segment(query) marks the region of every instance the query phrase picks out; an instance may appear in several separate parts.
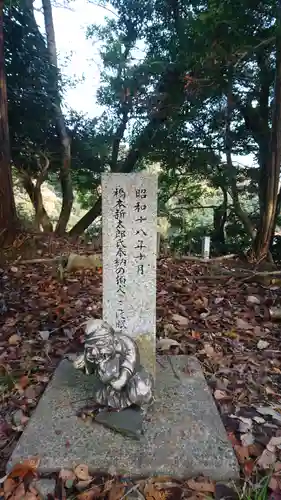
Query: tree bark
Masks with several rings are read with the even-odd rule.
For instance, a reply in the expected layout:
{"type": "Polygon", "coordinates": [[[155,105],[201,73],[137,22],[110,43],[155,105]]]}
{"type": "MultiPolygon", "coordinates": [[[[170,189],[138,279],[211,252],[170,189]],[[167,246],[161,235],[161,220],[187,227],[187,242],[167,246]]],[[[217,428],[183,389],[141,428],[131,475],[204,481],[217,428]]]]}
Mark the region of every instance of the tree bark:
{"type": "Polygon", "coordinates": [[[41,226],[44,232],[53,232],[53,227],[50,219],[48,214],[45,209],[42,196],[41,187],[41,183],[34,185],[31,178],[27,172],[21,171],[21,178],[22,184],[24,188],[28,194],[34,208],[35,212],[35,225],[39,231],[41,226]]]}
{"type": "Polygon", "coordinates": [[[212,241],[215,249],[221,253],[224,253],[226,248],[225,239],[225,225],[227,218],[227,208],[228,200],[227,191],[224,186],[220,186],[221,190],[223,194],[223,201],[220,206],[214,207],[213,226],[212,241]]]}
{"type": "Polygon", "coordinates": [[[232,168],[233,170],[231,179],[230,184],[230,193],[232,198],[234,211],[237,216],[242,223],[247,234],[253,240],[256,234],[255,229],[248,215],[242,207],[239,199],[239,195],[237,187],[236,178],[234,171],[235,170],[232,164],[231,157],[227,162],[231,161],[232,168]]]}
{"type": "MultiPolygon", "coordinates": [[[[71,212],[73,203],[73,191],[71,175],[71,142],[66,127],[64,118],[61,107],[58,85],[58,80],[56,81],[56,99],[55,108],[58,134],[60,138],[63,152],[62,162],[60,170],[60,180],[62,192],[62,205],[57,225],[55,230],[57,234],[61,235],[65,233],[71,212]]],[[[58,78],[58,68],[56,44],[51,2],[50,0],[42,0],[44,15],[45,28],[47,40],[47,46],[50,62],[56,70],[58,78]]]]}
{"type": "Polygon", "coordinates": [[[268,257],[270,244],[276,218],[277,202],[279,185],[281,153],[281,0],[278,1],[278,11],[276,25],[276,61],[275,78],[274,101],[270,142],[269,154],[266,165],[266,174],[263,178],[264,186],[262,197],[260,220],[257,233],[253,243],[251,255],[252,259],[259,262],[268,257]]]}
{"type": "Polygon", "coordinates": [[[0,0],[0,231],[1,237],[0,244],[7,239],[13,239],[18,225],[12,182],[9,135],[7,98],[7,93],[5,69],[4,46],[3,14],[4,5],[4,1],[0,0]]]}

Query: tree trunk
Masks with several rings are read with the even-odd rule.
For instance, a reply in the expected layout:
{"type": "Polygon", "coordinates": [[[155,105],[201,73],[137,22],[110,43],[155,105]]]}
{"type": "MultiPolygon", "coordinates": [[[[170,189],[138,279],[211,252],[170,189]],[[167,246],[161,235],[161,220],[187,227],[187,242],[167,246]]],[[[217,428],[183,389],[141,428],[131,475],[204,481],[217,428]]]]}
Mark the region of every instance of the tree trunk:
{"type": "Polygon", "coordinates": [[[102,202],[102,198],[100,196],[94,205],[76,224],[68,233],[70,237],[74,237],[76,238],[83,234],[86,229],[101,215],[102,202]]]}
{"type": "Polygon", "coordinates": [[[227,218],[227,204],[228,200],[227,195],[227,191],[224,186],[220,186],[223,194],[223,203],[219,206],[214,208],[213,226],[212,241],[215,248],[219,253],[224,253],[226,248],[225,239],[225,225],[227,218]]]}
{"type": "Polygon", "coordinates": [[[270,254],[272,254],[274,241],[276,227],[278,219],[278,215],[280,214],[281,206],[281,188],[280,186],[277,198],[277,203],[276,208],[275,217],[272,235],[271,234],[271,239],[269,249],[270,254]]]}
{"type": "MultiPolygon", "coordinates": [[[[248,215],[242,207],[240,203],[236,180],[236,176],[233,172],[231,179],[230,188],[231,186],[231,196],[232,198],[234,211],[237,216],[242,223],[246,232],[251,239],[254,240],[255,236],[255,229],[248,215]]],[[[232,167],[234,171],[234,167],[232,166],[232,167]]]]}
{"type": "Polygon", "coordinates": [[[25,171],[21,176],[22,184],[28,194],[33,206],[35,210],[35,222],[38,230],[40,230],[40,226],[42,226],[44,232],[53,232],[53,227],[50,219],[46,211],[44,206],[43,201],[41,190],[41,185],[35,186],[32,181],[29,175],[25,171]]]}
{"type": "Polygon", "coordinates": [[[15,233],[18,223],[16,212],[12,183],[9,138],[8,116],[7,101],[7,93],[5,69],[4,46],[3,17],[4,1],[0,0],[0,231],[1,237],[0,244],[7,238],[12,239],[15,233]]]}
{"type": "MultiPolygon", "coordinates": [[[[57,81],[55,110],[56,112],[57,130],[60,138],[63,152],[63,156],[60,171],[60,180],[62,192],[62,205],[61,210],[55,232],[60,235],[65,233],[71,212],[73,203],[73,192],[71,174],[71,147],[70,138],[67,132],[64,118],[61,107],[58,85],[58,80],[57,81]]],[[[45,28],[47,40],[47,46],[50,62],[56,70],[58,79],[58,69],[55,35],[52,12],[52,8],[50,0],[42,0],[44,15],[45,28]]]]}
{"type": "Polygon", "coordinates": [[[281,0],[278,1],[278,17],[276,23],[276,58],[275,81],[274,100],[269,155],[266,166],[266,176],[264,176],[264,188],[262,192],[262,200],[259,226],[252,248],[252,259],[259,262],[268,257],[270,244],[276,218],[277,202],[279,185],[281,153],[281,0]]]}

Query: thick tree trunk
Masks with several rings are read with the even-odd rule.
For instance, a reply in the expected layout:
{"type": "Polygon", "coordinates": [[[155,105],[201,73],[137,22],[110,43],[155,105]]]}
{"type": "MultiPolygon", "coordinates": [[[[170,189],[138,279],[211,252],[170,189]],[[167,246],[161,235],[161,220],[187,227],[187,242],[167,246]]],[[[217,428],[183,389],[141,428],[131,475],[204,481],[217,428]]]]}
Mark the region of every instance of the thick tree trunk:
{"type": "Polygon", "coordinates": [[[50,219],[45,209],[42,196],[41,189],[41,185],[35,186],[32,181],[29,175],[25,171],[21,176],[23,186],[28,194],[34,208],[35,212],[35,220],[36,226],[39,231],[42,226],[43,232],[53,232],[53,227],[50,219]]]}
{"type": "Polygon", "coordinates": [[[219,206],[214,208],[213,227],[212,241],[215,248],[219,252],[224,254],[226,246],[225,241],[225,225],[227,218],[227,201],[228,203],[227,191],[224,186],[220,186],[223,194],[223,203],[219,206]]]}
{"type": "Polygon", "coordinates": [[[275,217],[272,235],[271,234],[271,239],[269,249],[270,254],[272,254],[274,241],[275,232],[278,219],[278,215],[280,214],[281,206],[281,187],[279,187],[279,190],[277,198],[277,203],[276,208],[275,217]]]}
{"type": "Polygon", "coordinates": [[[4,50],[3,17],[4,0],[0,0],[0,5],[0,233],[1,235],[0,244],[6,239],[13,238],[18,223],[17,218],[12,183],[10,154],[9,133],[8,120],[7,95],[4,50]]]}
{"type": "Polygon", "coordinates": [[[273,111],[269,155],[266,166],[266,174],[263,179],[264,185],[261,198],[261,208],[260,221],[256,237],[253,243],[252,250],[252,258],[256,261],[260,261],[267,258],[269,254],[269,249],[276,219],[276,214],[280,173],[281,149],[281,0],[279,0],[276,39],[276,61],[275,80],[274,107],[273,111]]]}
{"type": "MultiPolygon", "coordinates": [[[[62,193],[62,205],[61,210],[55,232],[61,235],[65,233],[71,212],[73,203],[73,192],[71,174],[71,147],[70,138],[67,131],[63,114],[61,108],[58,86],[57,84],[55,109],[56,113],[57,129],[61,142],[63,152],[63,156],[60,171],[60,178],[62,193]]],[[[52,8],[50,0],[42,0],[44,15],[45,28],[47,40],[47,47],[49,54],[50,62],[54,67],[58,73],[57,53],[56,46],[54,25],[53,23],[52,8]]]]}

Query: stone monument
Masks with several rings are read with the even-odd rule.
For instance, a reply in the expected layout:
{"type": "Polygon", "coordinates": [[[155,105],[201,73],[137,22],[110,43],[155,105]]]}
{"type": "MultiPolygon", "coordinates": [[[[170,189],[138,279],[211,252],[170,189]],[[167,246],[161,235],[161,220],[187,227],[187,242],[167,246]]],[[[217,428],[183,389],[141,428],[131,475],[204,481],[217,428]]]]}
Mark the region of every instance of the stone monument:
{"type": "Polygon", "coordinates": [[[97,377],[100,385],[95,395],[92,408],[87,407],[81,412],[83,416],[91,415],[96,421],[118,431],[133,433],[137,438],[142,432],[142,418],[145,410],[153,400],[153,388],[155,379],[156,345],[156,267],[157,241],[157,176],[143,173],[123,174],[103,174],[102,179],[103,286],[103,320],[91,320],[86,324],[85,352],[75,361],[75,367],[83,370],[97,377]],[[112,414],[114,410],[123,414],[112,414]]]}
{"type": "Polygon", "coordinates": [[[103,318],[115,331],[119,331],[132,337],[137,343],[140,353],[141,363],[154,377],[155,373],[156,317],[156,265],[157,243],[157,175],[145,173],[134,173],[132,174],[103,174],[102,179],[102,209],[103,231],[103,318]]]}
{"type": "Polygon", "coordinates": [[[70,361],[64,359],[58,367],[12,455],[8,468],[25,458],[37,455],[41,458],[39,470],[44,473],[85,463],[94,471],[108,471],[131,476],[168,474],[185,478],[193,475],[204,474],[218,480],[238,478],[239,470],[234,454],[198,361],[185,355],[155,357],[156,310],[155,299],[156,292],[157,198],[157,177],[146,173],[129,174],[105,174],[102,180],[103,214],[103,319],[91,320],[86,324],[84,353],[76,359],[76,368],[84,369],[86,374],[76,369],[70,361]],[[97,403],[103,410],[94,414],[94,419],[89,422],[77,417],[82,402],[97,403]],[[153,402],[144,413],[138,410],[150,401],[152,386],[151,381],[155,384],[153,402]],[[108,407],[118,411],[108,411],[108,407]]]}

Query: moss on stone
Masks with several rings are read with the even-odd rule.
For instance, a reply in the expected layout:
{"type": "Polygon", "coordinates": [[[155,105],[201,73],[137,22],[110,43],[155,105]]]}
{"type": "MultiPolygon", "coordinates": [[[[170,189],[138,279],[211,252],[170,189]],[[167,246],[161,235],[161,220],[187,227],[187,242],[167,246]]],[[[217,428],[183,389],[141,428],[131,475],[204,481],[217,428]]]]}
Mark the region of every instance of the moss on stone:
{"type": "Polygon", "coordinates": [[[141,334],[135,339],[138,346],[140,354],[140,360],[143,367],[152,374],[155,379],[156,359],[155,336],[151,334],[141,334]]]}

